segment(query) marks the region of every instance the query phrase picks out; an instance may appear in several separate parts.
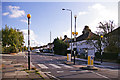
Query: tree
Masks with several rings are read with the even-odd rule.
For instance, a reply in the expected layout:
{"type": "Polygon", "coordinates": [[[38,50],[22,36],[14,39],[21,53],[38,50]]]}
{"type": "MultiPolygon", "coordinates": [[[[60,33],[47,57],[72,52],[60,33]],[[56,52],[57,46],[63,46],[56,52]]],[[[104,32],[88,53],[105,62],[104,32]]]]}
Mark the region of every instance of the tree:
{"type": "Polygon", "coordinates": [[[90,26],[85,26],[82,32],[83,34],[84,35],[89,33],[88,38],[86,40],[86,44],[88,44],[92,45],[96,48],[99,53],[101,53],[101,43],[100,36],[99,36],[96,34],[92,33],[90,28],[88,27],[90,26]]]}
{"type": "Polygon", "coordinates": [[[54,46],[53,51],[54,49],[55,54],[64,55],[66,55],[67,51],[67,44],[61,40],[58,39],[60,38],[58,38],[54,39],[54,43],[53,41],[54,46]]]}
{"type": "MultiPolygon", "coordinates": [[[[114,21],[111,21],[107,22],[100,22],[98,27],[97,27],[99,31],[96,31],[97,35],[98,36],[94,36],[88,39],[87,38],[87,43],[90,42],[88,43],[94,45],[94,46],[100,54],[102,50],[101,47],[105,48],[104,49],[104,52],[108,52],[112,53],[110,52],[118,53],[119,51],[119,49],[117,45],[119,43],[118,39],[119,41],[118,36],[120,35],[116,35],[119,33],[116,33],[120,31],[115,31],[117,32],[113,34],[113,32],[115,25],[113,22],[114,21]],[[104,38],[101,38],[101,34],[103,37],[104,38]]],[[[88,28],[85,29],[89,29],[87,31],[90,29],[88,28]]],[[[84,28],[83,33],[85,30],[84,28]]]]}
{"type": "Polygon", "coordinates": [[[118,36],[120,36],[116,33],[117,34],[113,34],[113,31],[115,27],[115,25],[113,21],[108,21],[110,22],[100,22],[99,27],[98,26],[99,32],[98,31],[99,35],[102,34],[104,36],[102,40],[102,41],[104,44],[105,49],[103,50],[106,52],[108,52],[113,53],[111,52],[115,53],[118,53],[119,51],[118,46],[115,45],[117,45],[119,41],[118,40],[118,36]]]}
{"type": "Polygon", "coordinates": [[[8,53],[13,52],[17,52],[22,50],[22,48],[24,41],[23,33],[15,29],[11,28],[10,28],[6,25],[5,24],[5,29],[2,29],[2,44],[3,42],[2,47],[3,45],[2,52],[5,53],[3,52],[8,53]]]}

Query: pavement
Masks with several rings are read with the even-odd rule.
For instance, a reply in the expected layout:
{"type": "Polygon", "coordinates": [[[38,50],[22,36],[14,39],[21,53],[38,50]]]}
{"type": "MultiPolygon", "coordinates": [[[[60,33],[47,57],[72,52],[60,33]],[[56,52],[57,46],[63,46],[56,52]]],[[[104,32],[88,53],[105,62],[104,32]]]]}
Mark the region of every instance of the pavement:
{"type": "Polygon", "coordinates": [[[39,70],[35,68],[35,66],[31,63],[30,67],[31,65],[31,70],[28,70],[27,59],[27,57],[25,57],[25,54],[21,52],[19,53],[15,54],[17,55],[5,54],[0,54],[2,57],[2,63],[0,67],[2,68],[2,80],[42,80],[49,79],[49,77],[48,77],[43,73],[39,70]]]}

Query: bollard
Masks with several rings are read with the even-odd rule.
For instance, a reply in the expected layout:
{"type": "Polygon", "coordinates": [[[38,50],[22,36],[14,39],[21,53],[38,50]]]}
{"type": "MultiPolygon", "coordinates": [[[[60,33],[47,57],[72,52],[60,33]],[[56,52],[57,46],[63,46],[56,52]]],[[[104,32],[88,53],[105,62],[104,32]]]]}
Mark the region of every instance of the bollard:
{"type": "Polygon", "coordinates": [[[70,62],[71,60],[71,54],[67,54],[67,61],[70,62]]]}
{"type": "Polygon", "coordinates": [[[90,56],[88,56],[88,67],[90,64],[90,56]]]}

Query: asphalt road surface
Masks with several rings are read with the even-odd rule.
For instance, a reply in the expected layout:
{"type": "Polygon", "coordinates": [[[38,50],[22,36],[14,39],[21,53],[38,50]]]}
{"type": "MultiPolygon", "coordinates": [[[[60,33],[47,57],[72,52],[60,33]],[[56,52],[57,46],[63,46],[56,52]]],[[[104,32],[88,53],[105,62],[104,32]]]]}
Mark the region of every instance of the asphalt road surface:
{"type": "Polygon", "coordinates": [[[76,61],[76,65],[66,65],[64,62],[66,61],[66,57],[65,56],[57,55],[51,55],[48,53],[32,53],[31,51],[31,61],[35,67],[39,69],[43,72],[48,76],[57,80],[62,80],[60,79],[65,80],[63,79],[67,80],[66,79],[70,80],[74,79],[72,80],[97,80],[95,79],[100,80],[118,80],[118,76],[119,78],[118,73],[119,75],[118,70],[119,69],[111,69],[103,68],[99,68],[99,70],[83,70],[78,67],[82,66],[82,64],[86,64],[88,62],[76,61]]]}

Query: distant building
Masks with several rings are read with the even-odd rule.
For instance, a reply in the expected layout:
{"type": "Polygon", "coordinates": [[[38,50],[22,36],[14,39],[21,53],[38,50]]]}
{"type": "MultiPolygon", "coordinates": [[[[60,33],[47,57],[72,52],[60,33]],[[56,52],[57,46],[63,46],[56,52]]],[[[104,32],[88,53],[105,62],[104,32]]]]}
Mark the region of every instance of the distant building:
{"type": "Polygon", "coordinates": [[[53,43],[48,43],[47,48],[48,49],[53,49],[54,45],[53,43]]]}
{"type": "MultiPolygon", "coordinates": [[[[97,35],[92,32],[91,31],[88,26],[85,26],[85,27],[82,32],[83,34],[77,37],[76,38],[76,42],[73,40],[75,39],[72,39],[72,51],[74,48],[77,48],[77,51],[79,55],[83,53],[83,54],[86,53],[87,49],[90,48],[94,48],[95,52],[97,51],[97,50],[92,43],[91,45],[88,40],[92,40],[94,36],[95,37],[98,37],[98,35],[97,35]],[[76,44],[78,45],[76,46],[75,44],[76,44]]],[[[69,50],[71,50],[71,44],[71,40],[68,40],[68,41],[70,44],[68,45],[70,45],[68,49],[69,50]]],[[[96,41],[97,40],[93,40],[94,44],[96,41]]]]}

